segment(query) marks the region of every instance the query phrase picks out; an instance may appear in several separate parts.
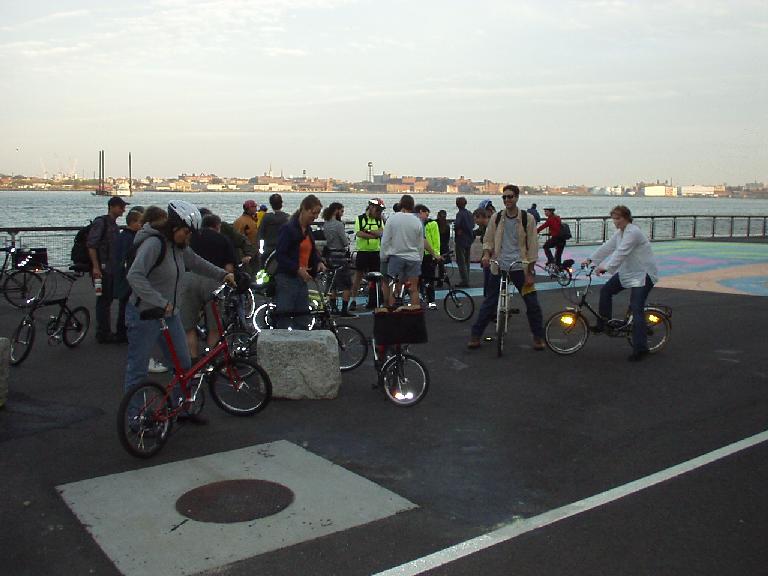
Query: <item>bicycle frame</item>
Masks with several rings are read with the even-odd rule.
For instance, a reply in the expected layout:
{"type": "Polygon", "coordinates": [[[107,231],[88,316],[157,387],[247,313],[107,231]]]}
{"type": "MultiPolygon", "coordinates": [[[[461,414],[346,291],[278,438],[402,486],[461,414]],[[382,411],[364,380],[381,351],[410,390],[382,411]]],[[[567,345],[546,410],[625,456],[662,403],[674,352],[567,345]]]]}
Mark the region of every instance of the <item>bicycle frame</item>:
{"type": "MultiPolygon", "coordinates": [[[[178,415],[185,403],[194,402],[195,396],[190,397],[188,384],[200,370],[212,363],[213,360],[222,355],[224,356],[227,372],[227,377],[233,381],[238,375],[232,372],[236,369],[232,364],[231,357],[221,316],[218,305],[214,298],[212,308],[218,330],[221,335],[217,344],[202,357],[188,370],[184,371],[174,345],[168,326],[164,318],[160,319],[162,333],[170,353],[174,369],[174,376],[166,387],[165,396],[170,396],[177,383],[181,386],[182,400],[168,412],[167,418],[172,418],[178,415]]],[[[163,415],[158,415],[158,419],[164,419],[163,415]]],[[[218,290],[214,293],[218,296],[218,290]]]]}

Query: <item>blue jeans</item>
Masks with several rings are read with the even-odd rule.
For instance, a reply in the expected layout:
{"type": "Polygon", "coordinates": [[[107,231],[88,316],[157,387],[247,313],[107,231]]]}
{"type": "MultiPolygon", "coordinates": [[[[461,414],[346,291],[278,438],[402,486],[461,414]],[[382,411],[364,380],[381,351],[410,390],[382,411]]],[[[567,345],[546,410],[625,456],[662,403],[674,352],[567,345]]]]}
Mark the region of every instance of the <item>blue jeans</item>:
{"type": "MultiPolygon", "coordinates": [[[[634,352],[643,352],[648,351],[646,326],[643,311],[647,297],[654,285],[649,276],[646,274],[646,281],[644,286],[630,288],[630,308],[632,315],[632,339],[634,352]]],[[[612,318],[612,299],[614,295],[625,289],[621,284],[618,273],[615,273],[601,289],[599,301],[599,314],[604,318],[608,319],[612,318]]],[[[603,322],[599,319],[598,326],[602,327],[603,322]]]]}
{"type": "MultiPolygon", "coordinates": [[[[132,386],[147,379],[148,373],[148,364],[151,352],[155,345],[159,344],[164,354],[166,365],[173,370],[173,362],[160,326],[160,320],[141,320],[139,310],[129,302],[126,307],[126,321],[128,341],[128,350],[124,383],[124,392],[132,386]]],[[[186,337],[181,320],[177,314],[165,319],[170,331],[171,337],[183,370],[188,370],[191,366],[190,356],[186,341],[186,337]]]]}
{"type": "Polygon", "coordinates": [[[309,309],[309,296],[307,283],[299,277],[282,273],[276,274],[275,323],[276,328],[308,329],[309,317],[307,313],[309,309]],[[303,314],[291,319],[290,314],[303,314]]]}
{"type": "MultiPolygon", "coordinates": [[[[496,315],[498,303],[500,275],[489,274],[487,295],[480,307],[477,320],[471,330],[472,337],[481,337],[487,326],[496,315]]],[[[543,320],[543,315],[535,290],[523,296],[526,307],[527,318],[532,335],[538,339],[544,339],[543,320]]],[[[517,290],[521,293],[525,280],[525,274],[523,270],[517,270],[509,273],[509,281],[513,283],[517,290]]]]}

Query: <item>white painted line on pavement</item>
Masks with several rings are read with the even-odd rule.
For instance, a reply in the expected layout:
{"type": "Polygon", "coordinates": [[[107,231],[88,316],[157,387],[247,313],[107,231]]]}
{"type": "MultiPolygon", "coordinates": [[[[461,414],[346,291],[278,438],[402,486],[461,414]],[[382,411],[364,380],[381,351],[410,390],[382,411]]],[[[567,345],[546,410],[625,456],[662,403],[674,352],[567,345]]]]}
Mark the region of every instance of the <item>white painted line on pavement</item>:
{"type": "Polygon", "coordinates": [[[588,498],[564,506],[527,519],[513,522],[491,532],[455,545],[426,556],[376,574],[373,576],[405,576],[416,575],[436,568],[535,530],[615,501],[719,460],[768,440],[768,430],[685,462],[588,498]]]}

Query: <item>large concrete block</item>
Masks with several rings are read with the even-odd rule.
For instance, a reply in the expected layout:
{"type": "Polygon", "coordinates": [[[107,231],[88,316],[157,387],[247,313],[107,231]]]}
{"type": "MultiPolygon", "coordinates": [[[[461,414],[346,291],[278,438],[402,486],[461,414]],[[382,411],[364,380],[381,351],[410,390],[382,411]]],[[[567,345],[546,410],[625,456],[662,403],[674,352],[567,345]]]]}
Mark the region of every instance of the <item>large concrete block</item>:
{"type": "Polygon", "coordinates": [[[5,405],[7,399],[8,391],[10,348],[10,341],[6,338],[0,338],[0,409],[5,405]]]}
{"type": "Polygon", "coordinates": [[[257,346],[257,358],[259,363],[267,372],[272,383],[274,397],[289,399],[331,399],[336,397],[341,383],[338,346],[335,336],[331,332],[324,330],[267,330],[260,333],[257,346]]]}

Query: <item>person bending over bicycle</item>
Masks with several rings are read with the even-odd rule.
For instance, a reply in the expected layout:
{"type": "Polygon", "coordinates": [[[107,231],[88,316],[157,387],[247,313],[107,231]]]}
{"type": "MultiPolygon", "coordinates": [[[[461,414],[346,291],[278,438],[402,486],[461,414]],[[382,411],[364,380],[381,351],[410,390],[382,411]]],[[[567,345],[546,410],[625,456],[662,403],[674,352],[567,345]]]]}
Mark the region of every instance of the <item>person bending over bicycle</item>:
{"type": "MultiPolygon", "coordinates": [[[[140,317],[142,311],[157,308],[165,308],[165,321],[169,328],[182,368],[186,370],[191,367],[190,355],[177,304],[181,301],[181,279],[186,270],[233,285],[235,281],[233,274],[210,263],[191,250],[189,243],[192,231],[200,229],[202,219],[198,210],[194,205],[184,201],[172,201],[167,207],[168,219],[157,229],[147,223],[137,233],[134,242],[136,255],[126,277],[133,291],[126,307],[126,320],[128,340],[128,351],[124,383],[124,391],[147,378],[148,362],[152,348],[159,342],[169,366],[174,365],[165,341],[161,334],[160,319],[144,320],[140,317]]],[[[201,415],[185,415],[188,421],[205,425],[206,421],[201,415]]],[[[178,398],[181,391],[175,391],[174,396],[178,398]]]]}
{"type": "MultiPolygon", "coordinates": [[[[638,361],[648,354],[647,335],[643,311],[648,294],[658,280],[658,272],[650,242],[640,228],[632,222],[631,211],[626,206],[618,205],[612,209],[610,214],[617,232],[590,257],[582,262],[585,267],[595,262],[598,275],[608,272],[614,274],[601,289],[599,301],[599,314],[604,318],[612,318],[612,297],[626,288],[631,289],[630,300],[630,307],[632,314],[632,334],[633,352],[629,357],[629,361],[638,361]]],[[[598,323],[594,331],[604,331],[604,321],[598,318],[598,323]]]]}
{"type": "Polygon", "coordinates": [[[483,251],[481,263],[484,269],[490,266],[491,274],[487,294],[480,308],[477,319],[471,330],[471,337],[467,345],[471,349],[479,348],[484,330],[496,314],[499,296],[500,274],[508,270],[510,280],[521,294],[526,306],[528,322],[533,338],[533,348],[538,351],[544,349],[544,335],[542,313],[535,289],[533,268],[537,258],[538,242],[534,218],[518,207],[519,189],[516,185],[508,185],[503,188],[503,200],[505,209],[490,218],[483,242],[483,251]],[[509,270],[512,264],[520,261],[529,262],[525,267],[518,265],[509,270]],[[492,258],[498,261],[499,265],[490,262],[492,258]]]}

